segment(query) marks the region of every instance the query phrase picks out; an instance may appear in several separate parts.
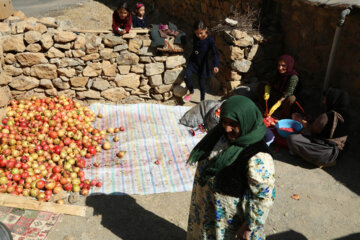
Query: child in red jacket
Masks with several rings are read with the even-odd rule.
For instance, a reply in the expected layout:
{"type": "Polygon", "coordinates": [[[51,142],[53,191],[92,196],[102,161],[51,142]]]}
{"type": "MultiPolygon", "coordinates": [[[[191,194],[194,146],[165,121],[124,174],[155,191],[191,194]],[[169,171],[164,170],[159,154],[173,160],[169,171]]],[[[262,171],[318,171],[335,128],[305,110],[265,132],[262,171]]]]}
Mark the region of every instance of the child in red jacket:
{"type": "Polygon", "coordinates": [[[124,3],[120,4],[118,8],[114,11],[113,16],[113,24],[112,26],[114,33],[121,35],[123,35],[126,33],[128,33],[131,28],[132,22],[132,17],[128,9],[128,5],[127,2],[122,2],[124,3]]]}

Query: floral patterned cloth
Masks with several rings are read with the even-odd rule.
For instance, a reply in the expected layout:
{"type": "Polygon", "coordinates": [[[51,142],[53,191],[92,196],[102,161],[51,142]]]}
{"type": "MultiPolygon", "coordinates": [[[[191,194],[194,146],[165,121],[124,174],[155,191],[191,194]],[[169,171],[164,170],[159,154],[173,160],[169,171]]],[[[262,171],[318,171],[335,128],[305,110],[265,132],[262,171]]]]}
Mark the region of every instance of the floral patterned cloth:
{"type": "Polygon", "coordinates": [[[270,209],[273,204],[275,197],[275,173],[273,160],[270,154],[266,153],[260,152],[251,157],[248,162],[248,187],[243,196],[239,198],[221,194],[215,191],[214,177],[210,178],[205,186],[201,186],[198,182],[201,171],[212,158],[220,153],[229,146],[227,141],[223,138],[218,141],[208,159],[198,162],[194,180],[188,225],[187,240],[214,239],[234,239],[237,231],[245,220],[251,231],[250,240],[265,240],[264,225],[270,209]]]}

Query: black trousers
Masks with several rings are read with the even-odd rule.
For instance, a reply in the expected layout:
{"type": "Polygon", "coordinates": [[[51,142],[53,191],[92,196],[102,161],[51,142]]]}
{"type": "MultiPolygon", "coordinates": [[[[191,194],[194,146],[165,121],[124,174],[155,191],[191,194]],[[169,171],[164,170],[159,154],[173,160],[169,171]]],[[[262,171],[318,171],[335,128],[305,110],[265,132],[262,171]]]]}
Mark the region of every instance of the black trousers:
{"type": "Polygon", "coordinates": [[[199,68],[197,65],[190,62],[187,67],[185,73],[185,82],[187,87],[191,94],[195,93],[194,92],[194,90],[192,82],[192,76],[194,73],[198,75],[199,77],[199,82],[201,97],[201,101],[205,100],[206,86],[206,78],[203,78],[199,72],[199,68]]]}

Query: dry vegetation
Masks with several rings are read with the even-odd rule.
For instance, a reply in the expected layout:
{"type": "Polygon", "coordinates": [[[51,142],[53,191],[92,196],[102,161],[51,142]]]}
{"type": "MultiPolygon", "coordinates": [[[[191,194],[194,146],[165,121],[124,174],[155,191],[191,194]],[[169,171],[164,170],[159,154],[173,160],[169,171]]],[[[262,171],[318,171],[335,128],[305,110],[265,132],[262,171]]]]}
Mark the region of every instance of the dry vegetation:
{"type": "Polygon", "coordinates": [[[213,32],[218,32],[230,30],[235,29],[239,29],[248,33],[254,33],[259,31],[260,25],[260,9],[256,7],[251,4],[246,4],[248,5],[241,10],[237,9],[233,9],[232,13],[227,17],[233,20],[237,21],[237,24],[232,26],[226,23],[224,19],[219,22],[214,24],[215,26],[210,30],[213,32]]]}

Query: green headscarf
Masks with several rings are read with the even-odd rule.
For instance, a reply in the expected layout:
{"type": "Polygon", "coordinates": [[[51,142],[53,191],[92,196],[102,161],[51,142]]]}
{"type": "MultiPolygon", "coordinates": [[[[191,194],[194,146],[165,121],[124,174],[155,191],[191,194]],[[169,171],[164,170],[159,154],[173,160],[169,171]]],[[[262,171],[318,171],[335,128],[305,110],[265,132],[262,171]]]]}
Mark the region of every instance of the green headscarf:
{"type": "Polygon", "coordinates": [[[221,107],[221,114],[220,123],[207,134],[193,149],[187,162],[189,164],[193,164],[206,158],[210,153],[215,145],[225,133],[224,129],[222,126],[221,120],[225,117],[239,123],[240,124],[241,134],[235,141],[229,141],[229,147],[220,154],[212,159],[206,167],[200,174],[200,184],[204,186],[209,178],[218,174],[221,170],[235,162],[240,154],[246,147],[263,139],[266,131],[266,128],[262,120],[262,114],[258,108],[249,98],[242,96],[233,96],[223,103],[221,107]]]}

